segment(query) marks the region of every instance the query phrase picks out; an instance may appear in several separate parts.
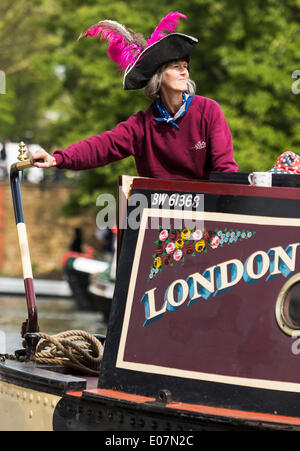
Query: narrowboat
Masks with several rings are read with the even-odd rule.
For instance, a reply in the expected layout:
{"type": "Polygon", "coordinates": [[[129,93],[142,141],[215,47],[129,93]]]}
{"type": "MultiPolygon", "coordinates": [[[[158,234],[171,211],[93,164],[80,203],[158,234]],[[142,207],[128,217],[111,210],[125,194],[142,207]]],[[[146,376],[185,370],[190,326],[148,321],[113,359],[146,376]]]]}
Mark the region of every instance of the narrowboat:
{"type": "Polygon", "coordinates": [[[115,281],[111,274],[113,262],[97,259],[83,253],[68,252],[63,256],[62,263],[62,273],[70,288],[76,306],[80,310],[101,312],[103,314],[105,321],[108,321],[115,281]]]}
{"type": "Polygon", "coordinates": [[[165,437],[176,434],[186,440],[185,430],[191,438],[194,431],[257,430],[300,430],[300,254],[300,180],[295,175],[273,175],[271,187],[249,186],[247,173],[212,173],[210,180],[192,181],[120,177],[120,184],[128,188],[119,203],[120,212],[116,282],[109,318],[106,337],[95,337],[104,346],[99,369],[90,375],[69,367],[39,363],[36,357],[42,334],[38,329],[37,310],[25,236],[17,174],[26,163],[17,163],[12,166],[11,176],[15,213],[25,268],[24,281],[29,318],[22,330],[25,342],[24,349],[16,351],[14,358],[3,357],[0,366],[0,429],[8,430],[109,431],[111,440],[120,440],[122,431],[132,431],[165,437]]]}

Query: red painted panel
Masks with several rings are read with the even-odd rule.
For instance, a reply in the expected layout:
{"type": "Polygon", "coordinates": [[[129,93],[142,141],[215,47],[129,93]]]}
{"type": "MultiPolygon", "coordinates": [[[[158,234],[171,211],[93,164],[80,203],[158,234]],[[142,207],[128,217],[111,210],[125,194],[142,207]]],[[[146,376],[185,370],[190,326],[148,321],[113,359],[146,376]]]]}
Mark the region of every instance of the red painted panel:
{"type": "MultiPolygon", "coordinates": [[[[132,279],[135,268],[137,272],[129,315],[128,329],[122,334],[126,339],[124,354],[124,362],[194,372],[245,378],[265,379],[273,381],[299,382],[299,356],[292,353],[292,338],[284,334],[278,327],[275,316],[275,305],[278,294],[288,277],[300,271],[300,244],[295,245],[295,268],[291,271],[281,271],[275,278],[271,277],[273,248],[280,248],[284,253],[291,244],[299,243],[299,227],[276,225],[254,224],[234,221],[235,215],[231,221],[221,222],[210,220],[205,220],[205,230],[210,231],[221,231],[228,230],[251,233],[251,237],[220,245],[214,248],[206,243],[206,251],[184,255],[184,259],[167,266],[162,264],[161,270],[152,278],[148,278],[157,252],[159,231],[151,229],[149,221],[140,252],[137,256],[131,274],[132,279]],[[182,305],[174,309],[170,306],[145,326],[146,314],[145,302],[152,292],[155,303],[155,311],[162,309],[169,289],[176,280],[184,280],[178,286],[182,288],[191,275],[197,272],[201,274],[214,266],[215,288],[212,294],[206,299],[202,297],[196,302],[190,303],[191,297],[190,291],[182,305]],[[239,267],[243,269],[243,276],[225,292],[218,292],[217,271],[224,269],[229,281],[234,280],[234,276],[227,262],[233,259],[240,261],[239,267]],[[252,258],[254,273],[259,274],[259,259],[254,259],[254,255],[263,256],[268,267],[261,277],[250,281],[246,269],[247,259],[252,258]]],[[[149,367],[142,370],[149,372],[153,370],[149,367]]],[[[126,302],[131,303],[130,294],[126,302]]],[[[223,288],[219,273],[220,287],[223,288]]]]}

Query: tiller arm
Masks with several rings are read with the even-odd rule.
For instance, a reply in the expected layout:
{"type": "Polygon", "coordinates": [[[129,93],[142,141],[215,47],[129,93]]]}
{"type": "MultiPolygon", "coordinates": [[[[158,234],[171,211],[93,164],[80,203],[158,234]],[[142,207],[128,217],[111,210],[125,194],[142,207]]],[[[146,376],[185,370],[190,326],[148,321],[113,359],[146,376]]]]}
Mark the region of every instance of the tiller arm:
{"type": "Polygon", "coordinates": [[[16,225],[17,227],[18,239],[20,248],[25,292],[27,304],[28,318],[22,325],[21,336],[24,337],[26,333],[34,333],[39,331],[37,307],[36,299],[33,282],[33,278],[31,262],[28,242],[26,228],[24,218],[23,208],[20,187],[20,180],[19,173],[24,170],[32,166],[28,159],[24,156],[25,150],[25,146],[22,141],[20,144],[18,160],[21,160],[11,165],[10,172],[10,180],[16,225]]]}

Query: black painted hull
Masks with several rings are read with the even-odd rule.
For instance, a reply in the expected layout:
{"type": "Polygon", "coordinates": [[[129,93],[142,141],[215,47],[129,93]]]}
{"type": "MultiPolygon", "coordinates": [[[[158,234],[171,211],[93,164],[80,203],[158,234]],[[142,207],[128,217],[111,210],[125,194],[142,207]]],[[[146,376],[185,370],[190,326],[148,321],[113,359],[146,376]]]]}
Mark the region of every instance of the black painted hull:
{"type": "MultiPolygon", "coordinates": [[[[52,411],[52,426],[56,430],[119,431],[175,431],[222,430],[300,430],[300,404],[299,357],[292,346],[293,338],[278,319],[277,304],[284,287],[300,275],[299,241],[300,219],[300,192],[298,188],[266,188],[218,183],[151,180],[138,178],[133,182],[132,194],[144,195],[151,208],[145,208],[142,215],[143,227],[124,230],[118,261],[117,281],[109,318],[107,335],[99,379],[82,378],[38,368],[31,364],[7,361],[0,364],[0,384],[9,391],[9,387],[23,387],[41,397],[40,393],[47,393],[58,397],[52,411]],[[184,230],[174,227],[175,218],[181,215],[180,208],[153,204],[158,199],[173,199],[171,204],[194,200],[199,193],[204,196],[204,217],[203,238],[198,237],[197,243],[183,243],[184,238],[173,238],[184,230]],[[145,227],[162,213],[170,220],[169,229],[145,227]],[[184,256],[168,265],[168,250],[186,249],[184,256]],[[232,233],[233,242],[225,241],[227,233],[232,233]]],[[[15,405],[2,389],[2,404],[11,417],[15,414],[11,410],[15,405]]],[[[128,206],[128,216],[134,210],[134,206],[128,206]]]]}

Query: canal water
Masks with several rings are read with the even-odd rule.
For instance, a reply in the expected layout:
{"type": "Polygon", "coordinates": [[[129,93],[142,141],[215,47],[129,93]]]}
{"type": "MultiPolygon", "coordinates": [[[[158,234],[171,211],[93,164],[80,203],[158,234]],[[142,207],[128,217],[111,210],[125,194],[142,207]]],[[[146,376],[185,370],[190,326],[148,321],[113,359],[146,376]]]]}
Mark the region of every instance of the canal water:
{"type": "MultiPolygon", "coordinates": [[[[101,313],[94,312],[80,311],[76,308],[75,302],[71,299],[42,297],[37,299],[38,307],[38,319],[40,331],[52,335],[57,333],[75,329],[83,330],[92,334],[96,333],[106,335],[107,326],[101,313]]],[[[22,339],[20,333],[22,324],[27,318],[27,310],[25,297],[21,296],[0,296],[0,353],[6,353],[11,354],[17,349],[22,349],[22,339]]]]}

